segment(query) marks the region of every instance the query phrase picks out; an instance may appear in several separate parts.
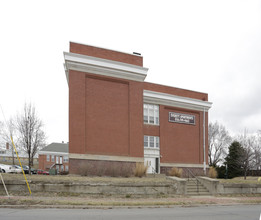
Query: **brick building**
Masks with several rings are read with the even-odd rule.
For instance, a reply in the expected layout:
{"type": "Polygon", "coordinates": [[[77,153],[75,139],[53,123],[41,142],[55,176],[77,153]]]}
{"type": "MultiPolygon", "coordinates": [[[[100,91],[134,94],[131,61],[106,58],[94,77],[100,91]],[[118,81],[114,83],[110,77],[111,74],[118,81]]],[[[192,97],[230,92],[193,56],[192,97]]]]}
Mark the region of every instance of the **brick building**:
{"type": "Polygon", "coordinates": [[[49,171],[51,168],[56,169],[58,173],[61,172],[65,171],[69,171],[69,166],[68,147],[68,143],[51,143],[39,151],[39,169],[45,170],[49,171]]]}
{"type": "MultiPolygon", "coordinates": [[[[7,142],[5,147],[1,147],[0,145],[0,163],[9,164],[14,164],[19,165],[19,161],[17,157],[16,153],[12,145],[11,143],[11,145],[7,142]]],[[[23,166],[24,165],[28,165],[28,154],[24,151],[20,149],[17,149],[17,152],[20,160],[23,166]]],[[[38,154],[35,154],[33,158],[33,164],[36,165],[38,164],[38,154]]]]}
{"type": "Polygon", "coordinates": [[[135,167],[136,162],[144,162],[149,165],[148,173],[163,173],[172,167],[189,168],[202,171],[207,168],[208,142],[208,111],[211,106],[207,94],[183,89],[145,82],[148,69],[143,66],[143,57],[138,54],[131,54],[70,42],[70,52],[64,52],[65,69],[69,90],[69,149],[70,173],[78,173],[85,167],[91,166],[95,168],[102,166],[106,168],[113,166],[122,167],[126,166],[130,168],[135,167]]]}

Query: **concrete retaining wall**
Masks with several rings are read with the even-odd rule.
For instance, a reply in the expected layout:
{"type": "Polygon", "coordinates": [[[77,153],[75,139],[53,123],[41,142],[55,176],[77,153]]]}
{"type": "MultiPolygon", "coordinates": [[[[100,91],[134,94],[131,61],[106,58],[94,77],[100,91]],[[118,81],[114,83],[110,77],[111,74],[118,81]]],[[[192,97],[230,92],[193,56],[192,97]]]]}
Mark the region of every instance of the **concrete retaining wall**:
{"type": "Polygon", "coordinates": [[[261,184],[227,184],[219,183],[219,180],[206,177],[198,177],[199,181],[209,190],[211,194],[253,194],[260,193],[261,195],[261,184]]]}
{"type": "Polygon", "coordinates": [[[224,194],[254,194],[258,193],[261,194],[261,184],[219,184],[217,189],[217,193],[224,194]]]}
{"type": "Polygon", "coordinates": [[[174,184],[175,188],[177,188],[176,194],[186,194],[187,192],[187,180],[182,178],[180,178],[173,176],[168,176],[165,178],[169,179],[173,181],[173,186],[174,184]]]}
{"type": "MultiPolygon", "coordinates": [[[[107,194],[114,195],[112,194],[124,195],[128,194],[143,195],[162,195],[177,194],[177,185],[170,183],[123,183],[125,184],[117,183],[37,183],[33,182],[35,183],[30,183],[30,187],[32,192],[59,192],[74,193],[97,194],[107,194]]],[[[7,188],[9,192],[16,191],[28,191],[26,184],[23,182],[19,182],[13,183],[15,182],[6,181],[5,183],[7,188]]],[[[0,185],[0,191],[4,191],[3,185],[0,185]]]]}
{"type": "Polygon", "coordinates": [[[212,179],[208,177],[206,177],[200,176],[202,177],[197,177],[197,178],[200,182],[202,184],[208,189],[210,193],[214,195],[218,193],[219,180],[215,179],[212,179]]]}
{"type": "MultiPolygon", "coordinates": [[[[76,193],[95,194],[124,195],[128,194],[139,195],[176,195],[174,194],[185,195],[187,192],[187,180],[175,177],[167,177],[167,179],[172,181],[166,181],[166,183],[99,183],[49,183],[33,182],[29,183],[32,192],[55,192],[76,193]]],[[[261,184],[222,184],[217,180],[206,177],[198,177],[199,181],[209,190],[211,194],[250,194],[261,193],[261,184]]],[[[19,181],[15,182],[11,181],[5,181],[6,186],[9,192],[15,191],[17,192],[28,191],[25,181],[19,181]]],[[[2,184],[0,184],[0,191],[4,191],[4,188],[2,184]]]]}

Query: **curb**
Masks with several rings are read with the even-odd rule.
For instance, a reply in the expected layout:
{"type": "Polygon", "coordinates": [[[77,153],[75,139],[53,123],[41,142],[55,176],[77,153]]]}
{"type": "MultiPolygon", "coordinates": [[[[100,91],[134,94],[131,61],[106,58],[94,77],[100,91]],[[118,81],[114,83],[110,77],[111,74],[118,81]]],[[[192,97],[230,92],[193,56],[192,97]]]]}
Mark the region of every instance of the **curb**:
{"type": "Polygon", "coordinates": [[[136,209],[149,208],[147,209],[154,208],[167,208],[184,207],[188,207],[217,206],[225,206],[244,205],[260,205],[260,203],[224,203],[222,204],[197,204],[177,205],[155,205],[153,206],[149,205],[127,206],[129,205],[123,206],[99,205],[95,206],[91,205],[0,205],[0,209],[4,208],[17,209],[101,209],[105,210],[110,209],[136,209]]]}

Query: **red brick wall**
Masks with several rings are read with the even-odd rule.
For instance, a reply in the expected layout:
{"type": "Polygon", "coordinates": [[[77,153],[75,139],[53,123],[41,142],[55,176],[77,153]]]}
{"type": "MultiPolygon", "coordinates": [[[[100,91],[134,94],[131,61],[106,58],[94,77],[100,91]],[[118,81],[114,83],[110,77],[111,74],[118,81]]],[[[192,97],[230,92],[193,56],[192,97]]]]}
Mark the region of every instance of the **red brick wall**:
{"type": "Polygon", "coordinates": [[[155,136],[160,136],[160,126],[156,125],[154,125],[144,124],[143,127],[143,131],[144,135],[155,136]]]}
{"type": "Polygon", "coordinates": [[[129,111],[129,85],[124,81],[115,81],[98,78],[92,78],[86,77],[86,108],[86,123],[85,152],[93,154],[120,155],[128,155],[129,149],[129,121],[128,117],[129,111]]]}
{"type": "MultiPolygon", "coordinates": [[[[196,111],[165,106],[160,106],[160,126],[148,125],[144,125],[143,128],[144,135],[160,136],[160,145],[161,163],[184,163],[199,164],[203,164],[203,112],[196,111]],[[196,125],[191,125],[168,122],[168,117],[169,112],[179,112],[179,113],[195,115],[196,119],[196,125]]],[[[208,101],[208,94],[177,88],[171,87],[150,83],[144,82],[143,86],[144,90],[150,90],[152,91],[166,93],[174,95],[208,101]]],[[[207,154],[208,156],[208,113],[206,113],[206,124],[205,122],[206,134],[205,142],[206,150],[206,164],[208,160],[207,154]]]]}
{"type": "Polygon", "coordinates": [[[176,108],[172,108],[161,106],[160,109],[160,151],[162,156],[161,161],[163,163],[191,163],[195,164],[202,163],[200,156],[200,152],[201,136],[204,135],[200,133],[201,122],[199,112],[181,110],[176,108]],[[195,125],[191,125],[178,123],[169,122],[169,112],[174,112],[194,115],[196,120],[195,125]]]}
{"type": "Polygon", "coordinates": [[[143,144],[144,146],[143,135],[143,88],[142,83],[138,82],[130,81],[129,84],[129,136],[130,150],[129,155],[135,157],[144,157],[144,151],[143,144]]]}
{"type": "Polygon", "coordinates": [[[149,90],[157,92],[165,93],[174,95],[179,96],[191,98],[197,99],[205,101],[209,100],[208,99],[208,94],[199,92],[197,92],[189,90],[172,87],[156,84],[152,83],[144,82],[144,90],[149,90]]]}
{"type": "Polygon", "coordinates": [[[120,52],[106,49],[102,48],[95,47],[87,45],[70,42],[70,52],[90,56],[106,59],[116,61],[130,64],[134,65],[143,66],[143,57],[141,56],[134,55],[120,52]]]}
{"type": "MultiPolygon", "coordinates": [[[[56,162],[56,154],[54,157],[54,162],[51,161],[51,156],[49,156],[49,161],[47,161],[47,156],[45,155],[39,155],[39,169],[40,169],[48,171],[51,166],[56,162]]],[[[63,157],[63,161],[62,165],[64,166],[64,170],[65,170],[65,166],[69,166],[69,162],[64,162],[64,156],[61,155],[63,157]]],[[[56,169],[56,166],[52,167],[55,169],[56,169]]],[[[60,156],[59,157],[59,162],[60,160],[60,156]]],[[[60,166],[60,170],[61,172],[61,168],[60,166]]]]}
{"type": "Polygon", "coordinates": [[[69,153],[85,153],[85,114],[86,116],[85,107],[85,73],[70,70],[69,79],[69,142],[70,144],[69,149],[69,153]]]}
{"type": "Polygon", "coordinates": [[[138,82],[117,79],[110,77],[101,77],[90,74],[86,74],[75,71],[70,71],[69,80],[69,140],[70,144],[69,153],[82,153],[125,156],[139,157],[143,157],[143,90],[142,83],[138,82]]]}
{"type": "MultiPolygon", "coordinates": [[[[144,135],[155,136],[160,136],[160,147],[161,163],[182,163],[199,164],[203,164],[203,113],[198,111],[188,110],[177,108],[165,106],[160,106],[160,126],[144,124],[143,129],[144,135]],[[169,122],[169,112],[174,112],[186,114],[194,115],[196,120],[195,125],[182,124],[178,123],[169,122]]],[[[207,130],[206,133],[206,163],[208,160],[207,156],[208,154],[208,145],[207,130]]],[[[207,127],[207,114],[206,112],[206,129],[207,127]]]]}
{"type": "Polygon", "coordinates": [[[38,165],[39,169],[43,169],[44,171],[44,163],[46,159],[46,156],[44,155],[39,155],[38,160],[38,165]]]}

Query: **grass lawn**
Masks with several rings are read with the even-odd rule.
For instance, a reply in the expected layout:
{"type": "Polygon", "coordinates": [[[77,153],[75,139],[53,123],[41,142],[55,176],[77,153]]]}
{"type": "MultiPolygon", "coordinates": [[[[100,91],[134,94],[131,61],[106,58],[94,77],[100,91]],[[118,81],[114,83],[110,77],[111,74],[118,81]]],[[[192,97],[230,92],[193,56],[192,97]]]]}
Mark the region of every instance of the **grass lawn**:
{"type": "Polygon", "coordinates": [[[217,179],[221,182],[219,183],[237,184],[260,184],[261,186],[261,179],[259,182],[258,179],[260,177],[247,176],[246,180],[245,181],[244,177],[238,177],[231,179],[217,179]]]}
{"type": "MultiPolygon", "coordinates": [[[[67,175],[55,175],[57,176],[49,175],[26,175],[27,180],[30,182],[52,182],[50,183],[57,182],[69,183],[76,182],[84,182],[86,183],[91,182],[95,183],[97,182],[110,183],[108,182],[115,183],[163,183],[170,182],[172,181],[167,179],[163,176],[164,177],[141,177],[143,178],[135,177],[127,177],[129,178],[123,177],[93,177],[74,175],[69,175],[71,174],[67,175]]],[[[22,174],[12,174],[2,173],[2,176],[5,182],[6,181],[10,180],[17,181],[24,181],[24,178],[22,174]]]]}
{"type": "MultiPolygon", "coordinates": [[[[135,177],[104,177],[88,176],[72,175],[68,174],[70,175],[55,175],[57,176],[49,175],[26,175],[27,180],[30,182],[52,182],[50,183],[57,182],[71,183],[74,182],[84,182],[86,183],[91,182],[95,183],[100,182],[107,183],[111,182],[112,183],[163,183],[170,182],[172,181],[165,178],[167,177],[163,176],[154,178],[153,176],[151,177],[141,177],[143,178],[135,177]]],[[[247,176],[247,178],[245,181],[244,177],[238,177],[231,179],[217,179],[221,182],[219,183],[236,184],[240,184],[244,183],[249,184],[261,184],[261,179],[259,182],[258,179],[260,177],[247,176]]],[[[22,174],[12,174],[2,173],[2,176],[5,181],[11,180],[18,181],[24,181],[24,178],[22,174]]]]}

